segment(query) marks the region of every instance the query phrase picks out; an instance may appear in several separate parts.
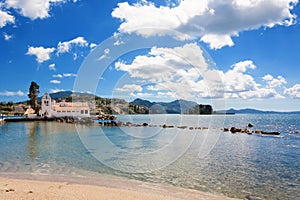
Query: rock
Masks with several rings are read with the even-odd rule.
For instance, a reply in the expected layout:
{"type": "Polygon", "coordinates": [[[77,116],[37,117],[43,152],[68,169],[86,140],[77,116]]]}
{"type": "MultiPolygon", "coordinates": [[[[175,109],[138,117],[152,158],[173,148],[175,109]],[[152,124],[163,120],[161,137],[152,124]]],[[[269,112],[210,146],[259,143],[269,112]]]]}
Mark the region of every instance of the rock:
{"type": "Polygon", "coordinates": [[[186,129],[188,127],[186,126],[177,126],[177,128],[182,129],[186,129]]]}
{"type": "Polygon", "coordinates": [[[143,123],[142,125],[145,127],[146,126],[148,126],[148,123],[143,123]]]}
{"type": "Polygon", "coordinates": [[[188,129],[192,130],[195,128],[191,127],[188,129]]]}
{"type": "Polygon", "coordinates": [[[231,133],[237,133],[241,132],[241,129],[237,129],[239,128],[232,127],[230,130],[231,133]]]}
{"type": "Polygon", "coordinates": [[[248,135],[252,135],[253,131],[248,130],[247,133],[248,135]]]}
{"type": "Polygon", "coordinates": [[[165,124],[161,127],[166,128],[174,128],[174,126],[170,126],[165,124]]]}
{"type": "Polygon", "coordinates": [[[280,133],[278,132],[266,132],[262,131],[261,134],[266,135],[280,135],[280,133]]]}
{"type": "Polygon", "coordinates": [[[246,129],[241,129],[241,131],[239,132],[243,133],[247,133],[249,131],[246,129]]]}
{"type": "Polygon", "coordinates": [[[229,129],[228,128],[224,128],[223,131],[224,132],[229,132],[229,129]]]}
{"type": "Polygon", "coordinates": [[[254,127],[250,122],[247,126],[250,128],[254,127]]]}
{"type": "Polygon", "coordinates": [[[257,134],[261,134],[263,132],[260,130],[255,130],[256,135],[257,134]]]}

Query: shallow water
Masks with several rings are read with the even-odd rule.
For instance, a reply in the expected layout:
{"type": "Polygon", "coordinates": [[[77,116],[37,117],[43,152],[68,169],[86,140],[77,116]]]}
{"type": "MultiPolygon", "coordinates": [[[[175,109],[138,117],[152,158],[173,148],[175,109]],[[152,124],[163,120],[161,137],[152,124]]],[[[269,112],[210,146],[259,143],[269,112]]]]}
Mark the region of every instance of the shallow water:
{"type": "Polygon", "coordinates": [[[101,128],[97,126],[77,126],[53,122],[42,122],[8,123],[0,127],[0,172],[9,173],[60,174],[70,176],[92,176],[104,174],[115,175],[150,182],[166,184],[241,198],[246,197],[268,199],[300,199],[300,193],[300,134],[296,133],[300,130],[300,115],[279,115],[271,114],[269,115],[200,116],[176,115],[150,115],[118,116],[118,119],[127,122],[140,123],[178,125],[207,128],[203,130],[177,129],[164,129],[160,127],[125,127],[101,128]],[[234,126],[242,129],[249,123],[255,124],[254,128],[269,131],[281,131],[281,136],[269,136],[223,133],[220,128],[234,126]]]}

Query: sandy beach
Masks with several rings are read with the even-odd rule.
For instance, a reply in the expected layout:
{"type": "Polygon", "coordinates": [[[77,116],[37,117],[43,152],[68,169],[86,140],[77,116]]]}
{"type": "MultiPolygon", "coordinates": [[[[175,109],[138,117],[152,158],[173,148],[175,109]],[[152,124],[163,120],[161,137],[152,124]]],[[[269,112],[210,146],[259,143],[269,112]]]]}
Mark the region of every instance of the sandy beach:
{"type": "Polygon", "coordinates": [[[174,200],[183,199],[216,200],[231,199],[226,197],[203,192],[185,189],[159,185],[129,180],[104,178],[99,179],[75,178],[65,178],[51,177],[46,180],[42,177],[28,177],[20,179],[16,177],[1,176],[0,179],[0,199],[71,199],[107,199],[111,200],[124,199],[132,200],[139,199],[151,200],[164,199],[174,200]]]}

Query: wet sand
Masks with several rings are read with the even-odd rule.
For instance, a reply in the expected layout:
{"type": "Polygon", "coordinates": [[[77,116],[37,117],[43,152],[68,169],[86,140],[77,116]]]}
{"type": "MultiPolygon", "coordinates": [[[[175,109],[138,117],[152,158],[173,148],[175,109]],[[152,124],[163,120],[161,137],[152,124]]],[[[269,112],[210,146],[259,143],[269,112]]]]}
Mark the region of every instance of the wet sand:
{"type": "Polygon", "coordinates": [[[26,175],[19,176],[10,174],[11,175],[0,174],[0,199],[68,199],[102,199],[115,200],[119,199],[132,200],[136,200],[141,199],[150,200],[165,199],[170,200],[187,199],[194,200],[192,199],[207,200],[230,200],[227,197],[198,191],[162,185],[140,182],[142,181],[127,180],[107,177],[99,178],[71,177],[38,176],[26,175]]]}

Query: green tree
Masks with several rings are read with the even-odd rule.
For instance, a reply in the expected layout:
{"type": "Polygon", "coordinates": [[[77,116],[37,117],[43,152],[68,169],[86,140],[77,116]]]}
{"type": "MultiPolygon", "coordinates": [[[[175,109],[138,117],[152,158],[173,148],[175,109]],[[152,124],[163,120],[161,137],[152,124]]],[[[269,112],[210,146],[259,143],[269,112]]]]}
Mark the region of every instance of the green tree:
{"type": "Polygon", "coordinates": [[[28,95],[29,99],[29,103],[32,108],[37,112],[38,110],[37,99],[39,92],[39,86],[36,82],[32,81],[29,89],[29,93],[28,95]]]}

